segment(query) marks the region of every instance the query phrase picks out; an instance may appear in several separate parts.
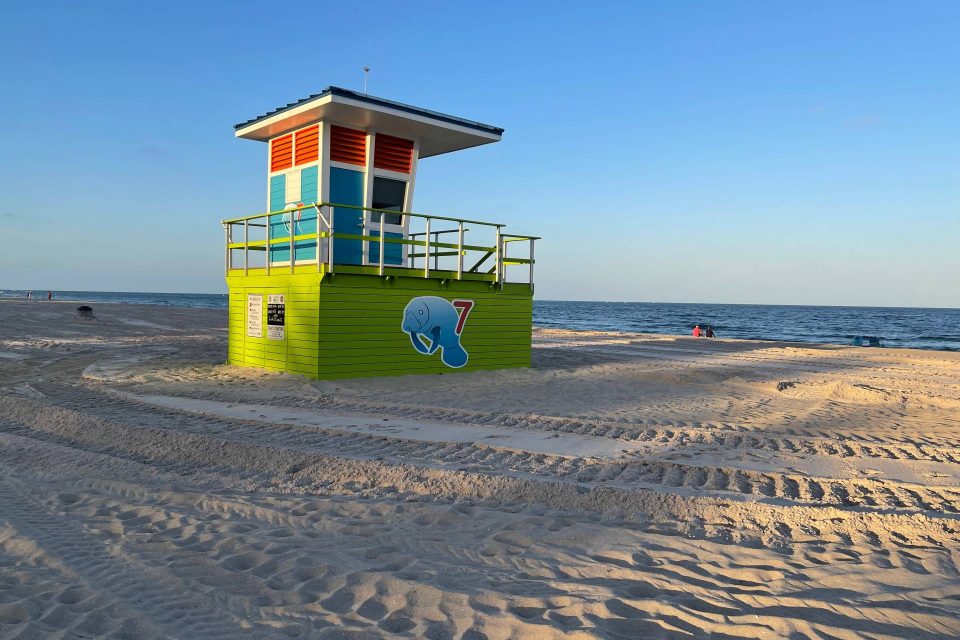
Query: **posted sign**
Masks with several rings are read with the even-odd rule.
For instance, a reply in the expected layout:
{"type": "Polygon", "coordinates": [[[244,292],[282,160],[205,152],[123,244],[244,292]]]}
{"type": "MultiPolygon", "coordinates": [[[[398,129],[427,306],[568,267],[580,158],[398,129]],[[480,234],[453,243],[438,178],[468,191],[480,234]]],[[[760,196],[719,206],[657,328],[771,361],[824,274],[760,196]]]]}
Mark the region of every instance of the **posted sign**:
{"type": "Polygon", "coordinates": [[[279,340],[283,340],[285,336],[284,332],[285,318],[285,295],[268,295],[267,308],[267,335],[268,339],[279,340]]]}
{"type": "Polygon", "coordinates": [[[246,336],[251,337],[258,338],[262,337],[262,295],[247,295],[247,321],[246,336]]]}

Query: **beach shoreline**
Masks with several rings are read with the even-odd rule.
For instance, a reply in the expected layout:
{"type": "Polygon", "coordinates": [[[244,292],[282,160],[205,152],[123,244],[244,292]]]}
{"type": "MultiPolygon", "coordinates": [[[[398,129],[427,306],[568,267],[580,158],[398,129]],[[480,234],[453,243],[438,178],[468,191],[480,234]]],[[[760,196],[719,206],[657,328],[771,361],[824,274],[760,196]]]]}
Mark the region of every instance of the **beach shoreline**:
{"type": "Polygon", "coordinates": [[[325,381],[226,365],[226,312],[214,309],[94,303],[94,321],[77,319],[73,302],[2,299],[0,308],[0,524],[0,637],[83,634],[113,637],[424,637],[437,638],[606,637],[854,637],[951,638],[960,628],[960,353],[615,332],[535,328],[532,369],[325,381]]]}
{"type": "MultiPolygon", "coordinates": [[[[596,331],[659,336],[689,336],[696,323],[711,325],[719,338],[740,340],[765,341],[798,345],[832,345],[852,346],[858,336],[871,335],[879,339],[884,348],[913,348],[936,351],[960,351],[960,337],[950,330],[960,322],[960,309],[942,308],[815,306],[797,305],[595,302],[534,300],[533,328],[548,330],[596,331]]],[[[53,301],[71,304],[142,304],[178,308],[227,309],[227,294],[197,294],[118,292],[55,292],[53,301]],[[64,293],[77,293],[78,297],[59,299],[64,293]]],[[[0,293],[0,301],[24,301],[24,297],[4,297],[0,293]]],[[[39,303],[47,300],[34,298],[39,303]]]]}

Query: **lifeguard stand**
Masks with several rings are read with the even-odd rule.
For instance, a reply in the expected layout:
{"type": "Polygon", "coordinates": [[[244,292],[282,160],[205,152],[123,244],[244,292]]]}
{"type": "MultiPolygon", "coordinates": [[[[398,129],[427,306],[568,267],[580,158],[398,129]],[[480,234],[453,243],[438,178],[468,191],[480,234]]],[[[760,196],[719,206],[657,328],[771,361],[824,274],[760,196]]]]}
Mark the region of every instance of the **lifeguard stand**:
{"type": "Polygon", "coordinates": [[[229,362],[325,378],[529,366],[535,237],[505,234],[503,224],[412,213],[418,160],[501,140],[503,129],[338,88],[332,88],[235,126],[236,136],[267,142],[267,213],[223,221],[226,237],[225,263],[230,305],[229,362]],[[511,265],[524,272],[519,281],[506,281],[511,265]]]}

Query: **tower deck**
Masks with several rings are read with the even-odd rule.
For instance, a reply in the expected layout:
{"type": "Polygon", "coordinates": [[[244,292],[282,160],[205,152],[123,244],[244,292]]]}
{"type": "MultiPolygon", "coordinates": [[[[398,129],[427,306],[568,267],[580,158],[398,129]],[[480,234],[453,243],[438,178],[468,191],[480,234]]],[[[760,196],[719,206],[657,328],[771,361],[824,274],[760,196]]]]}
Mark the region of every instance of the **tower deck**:
{"type": "Polygon", "coordinates": [[[530,366],[535,237],[507,234],[503,224],[327,203],[314,204],[223,221],[225,233],[225,269],[229,292],[229,362],[322,378],[389,375],[530,366]],[[336,232],[336,217],[344,215],[368,220],[374,216],[401,215],[409,233],[396,237],[336,232]]]}

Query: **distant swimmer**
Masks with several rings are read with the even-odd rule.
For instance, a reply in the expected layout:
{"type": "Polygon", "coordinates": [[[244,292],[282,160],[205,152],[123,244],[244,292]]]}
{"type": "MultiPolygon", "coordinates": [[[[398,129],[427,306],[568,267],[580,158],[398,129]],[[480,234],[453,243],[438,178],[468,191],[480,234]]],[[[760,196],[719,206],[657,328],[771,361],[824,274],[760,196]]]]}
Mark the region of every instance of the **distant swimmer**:
{"type": "Polygon", "coordinates": [[[52,291],[49,291],[48,289],[47,296],[47,300],[50,301],[52,300],[52,291]]]}
{"type": "Polygon", "coordinates": [[[713,325],[708,325],[705,332],[704,331],[704,336],[707,338],[714,338],[715,336],[712,326],[713,325]]]}
{"type": "Polygon", "coordinates": [[[694,337],[702,337],[703,333],[699,324],[698,324],[693,328],[692,335],[694,337]]]}

